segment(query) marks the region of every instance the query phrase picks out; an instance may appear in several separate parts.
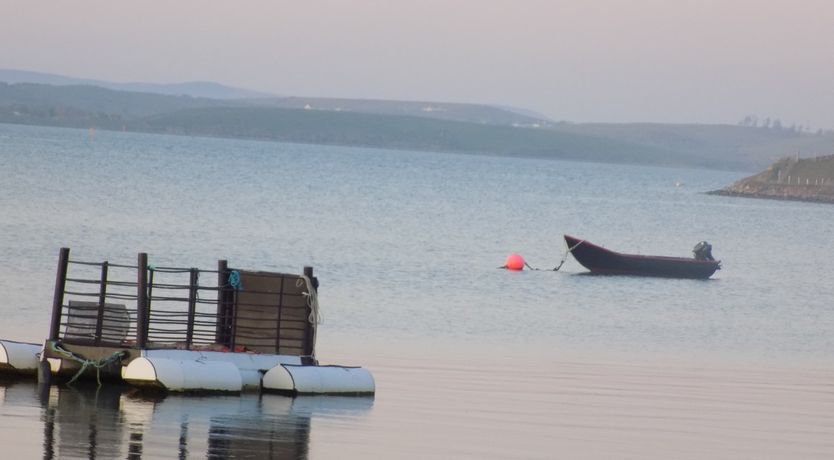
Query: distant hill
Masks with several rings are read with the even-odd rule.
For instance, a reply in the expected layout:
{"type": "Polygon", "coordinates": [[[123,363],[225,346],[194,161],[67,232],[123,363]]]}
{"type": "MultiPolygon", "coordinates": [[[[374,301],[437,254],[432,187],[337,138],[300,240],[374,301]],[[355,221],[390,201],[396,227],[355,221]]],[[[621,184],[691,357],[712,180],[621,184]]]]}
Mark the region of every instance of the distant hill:
{"type": "Polygon", "coordinates": [[[774,163],[765,171],[743,179],[723,189],[710,193],[719,195],[776,199],[834,203],[834,155],[823,156],[803,159],[795,158],[783,158],[774,163]]]}
{"type": "Polygon", "coordinates": [[[261,92],[228,86],[212,82],[199,81],[175,83],[169,84],[128,82],[122,83],[80,78],[69,77],[55,74],[9,69],[0,69],[0,82],[13,83],[33,83],[60,86],[94,86],[113,90],[181,96],[189,96],[198,98],[233,99],[275,97],[275,95],[261,92]]]}
{"type": "Polygon", "coordinates": [[[406,115],[449,120],[504,125],[537,126],[546,125],[551,122],[544,117],[518,108],[492,106],[488,105],[432,102],[348,99],[342,98],[285,97],[233,87],[211,82],[191,82],[168,84],[142,83],[121,83],[70,77],[55,74],[9,69],[0,69],[0,82],[12,83],[30,83],[57,86],[91,86],[119,91],[194,97],[233,101],[243,106],[258,105],[287,108],[352,112],[397,115],[406,115]]]}
{"type": "Polygon", "coordinates": [[[677,152],[611,140],[589,135],[581,135],[538,128],[524,128],[432,119],[412,116],[290,109],[269,107],[191,108],[136,120],[141,130],[174,134],[223,137],[235,137],[303,143],[344,145],[523,157],[548,158],[602,162],[654,164],[673,166],[686,166],[700,163],[698,158],[679,156],[677,152]]]}
{"type": "Polygon", "coordinates": [[[58,86],[28,83],[8,84],[0,82],[0,107],[18,106],[18,112],[26,111],[24,109],[63,111],[69,110],[94,113],[102,113],[127,119],[145,116],[188,108],[225,106],[238,103],[225,100],[179,96],[111,90],[94,86],[58,86]]]}
{"type": "Polygon", "coordinates": [[[553,125],[550,121],[490,105],[434,102],[356,99],[300,97],[263,99],[258,101],[249,101],[263,105],[284,108],[389,115],[402,115],[445,120],[497,125],[509,125],[527,127],[539,127],[553,125]]]}
{"type": "Polygon", "coordinates": [[[730,125],[679,124],[640,123],[618,124],[589,123],[583,124],[561,123],[556,129],[581,134],[591,134],[607,138],[649,146],[664,148],[699,156],[712,165],[726,164],[729,168],[752,171],[764,168],[769,164],[788,155],[815,156],[834,153],[834,132],[816,133],[800,132],[790,129],[771,128],[730,125]]]}
{"type": "Polygon", "coordinates": [[[111,90],[95,86],[59,86],[30,83],[0,83],[0,123],[9,123],[204,136],[259,139],[318,144],[344,145],[621,163],[750,171],[763,168],[776,159],[796,152],[821,154],[834,152],[834,133],[811,134],[794,130],[721,125],[589,124],[554,123],[491,106],[468,104],[311,98],[269,98],[219,99],[111,90]]]}
{"type": "MultiPolygon", "coordinates": [[[[0,122],[11,123],[163,133],[187,135],[258,139],[305,143],[357,146],[545,158],[555,158],[590,161],[709,167],[696,157],[679,155],[674,151],[603,138],[593,135],[562,132],[547,129],[455,121],[416,116],[305,108],[276,107],[276,101],[250,100],[235,101],[115,91],[89,86],[60,86],[0,83],[0,122]]],[[[295,107],[301,102],[293,100],[289,105],[295,107]]],[[[464,113],[467,107],[455,107],[464,113]]]]}

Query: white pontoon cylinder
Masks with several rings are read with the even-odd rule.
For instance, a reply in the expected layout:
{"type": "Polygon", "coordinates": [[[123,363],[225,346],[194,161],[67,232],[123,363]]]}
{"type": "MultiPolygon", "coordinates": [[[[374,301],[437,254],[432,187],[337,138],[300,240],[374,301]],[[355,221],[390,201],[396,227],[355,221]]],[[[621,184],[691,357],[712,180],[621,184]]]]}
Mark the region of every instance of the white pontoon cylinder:
{"type": "Polygon", "coordinates": [[[340,394],[359,395],[375,394],[375,382],[370,372],[360,367],[295,365],[283,364],[268,370],[262,379],[262,386],[265,391],[271,391],[295,394],[325,394],[336,395],[340,394]]]}
{"type": "Polygon", "coordinates": [[[37,373],[39,363],[38,356],[42,349],[42,345],[4,340],[0,340],[0,368],[6,368],[22,374],[33,374],[37,373]]]}
{"type": "Polygon", "coordinates": [[[178,392],[183,391],[198,391],[241,392],[243,385],[241,374],[237,366],[229,362],[219,361],[178,360],[165,358],[150,357],[140,357],[132,361],[122,369],[122,378],[129,383],[139,386],[146,386],[157,387],[170,391],[178,392]]]}

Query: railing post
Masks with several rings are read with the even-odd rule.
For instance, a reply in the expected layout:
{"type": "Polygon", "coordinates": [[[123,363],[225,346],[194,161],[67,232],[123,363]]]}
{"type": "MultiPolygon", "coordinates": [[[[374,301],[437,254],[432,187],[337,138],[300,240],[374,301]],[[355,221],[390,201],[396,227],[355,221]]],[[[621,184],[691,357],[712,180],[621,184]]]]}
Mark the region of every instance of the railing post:
{"type": "Polygon", "coordinates": [[[108,262],[104,260],[101,270],[99,300],[98,304],[96,321],[95,334],[94,340],[96,345],[100,344],[102,337],[102,329],[103,325],[106,301],[106,288],[108,276],[108,262]]]}
{"type": "Polygon", "coordinates": [[[318,290],[319,284],[318,280],[313,274],[313,267],[308,266],[304,266],[303,271],[304,275],[310,279],[314,289],[318,290]]]}
{"type": "Polygon", "coordinates": [[[199,276],[197,268],[191,268],[190,273],[189,291],[188,310],[186,341],[186,349],[190,349],[192,344],[194,328],[194,324],[196,313],[197,287],[199,276]]]}
{"type": "MultiPolygon", "coordinates": [[[[302,360],[302,364],[316,364],[312,357],[314,354],[314,345],[313,341],[314,333],[314,329],[318,326],[312,322],[312,323],[308,320],[304,331],[303,356],[305,356],[302,360]]],[[[303,269],[303,273],[311,282],[311,288],[317,291],[318,286],[318,282],[313,273],[313,267],[305,266],[303,269]]],[[[309,317],[312,312],[308,312],[308,319],[309,317]]]]}
{"type": "Polygon", "coordinates": [[[69,259],[69,248],[60,248],[58,265],[54,290],[52,313],[49,336],[49,340],[53,341],[58,340],[61,322],[64,295],[69,259]]]}
{"type": "Polygon", "coordinates": [[[148,319],[149,315],[148,308],[148,291],[147,272],[148,268],[147,257],[147,253],[139,253],[137,267],[137,338],[136,336],[137,346],[142,349],[146,348],[148,333],[148,319]]]}
{"type": "Polygon", "coordinates": [[[229,324],[230,320],[228,288],[228,279],[229,275],[228,268],[228,264],[226,260],[218,260],[218,280],[217,303],[216,328],[216,342],[220,344],[228,345],[230,338],[229,324]]]}
{"type": "Polygon", "coordinates": [[[275,353],[280,355],[281,347],[280,349],[281,333],[282,319],[284,292],[285,288],[286,276],[282,275],[280,277],[280,286],[278,295],[277,314],[277,319],[275,331],[276,332],[275,341],[275,353]]]}

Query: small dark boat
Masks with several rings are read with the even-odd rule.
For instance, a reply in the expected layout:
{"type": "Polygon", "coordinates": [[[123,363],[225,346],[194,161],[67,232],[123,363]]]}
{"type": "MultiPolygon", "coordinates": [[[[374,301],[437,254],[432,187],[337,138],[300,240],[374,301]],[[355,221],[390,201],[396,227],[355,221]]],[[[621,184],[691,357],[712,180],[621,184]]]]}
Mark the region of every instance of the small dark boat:
{"type": "Polygon", "coordinates": [[[698,243],[693,251],[695,258],[636,255],[619,253],[593,244],[585,240],[565,235],[565,240],[571,253],[578,262],[595,274],[647,276],[659,277],[707,279],[716,271],[720,269],[720,261],[714,260],[711,254],[711,246],[705,242],[698,243]]]}

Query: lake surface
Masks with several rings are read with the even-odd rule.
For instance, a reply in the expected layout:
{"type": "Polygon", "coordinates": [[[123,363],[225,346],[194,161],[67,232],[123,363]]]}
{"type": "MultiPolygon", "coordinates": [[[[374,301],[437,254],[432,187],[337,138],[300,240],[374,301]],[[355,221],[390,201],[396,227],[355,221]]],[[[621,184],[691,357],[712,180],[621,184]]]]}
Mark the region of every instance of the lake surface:
{"type": "Polygon", "coordinates": [[[321,283],[319,295],[323,315],[317,355],[322,363],[359,364],[372,370],[377,382],[376,398],[289,398],[251,395],[218,398],[168,397],[152,401],[123,389],[57,388],[42,396],[30,381],[0,385],[0,437],[22,458],[557,458],[829,458],[834,456],[834,250],[834,205],[756,200],[704,195],[746,175],[738,173],[318,146],[0,125],[0,248],[4,254],[1,338],[37,342],[47,335],[58,249],[70,246],[73,259],[134,264],[137,252],[147,252],[152,265],[214,268],[219,258],[241,268],[296,272],[312,264],[321,283]],[[533,267],[552,268],[565,256],[565,232],[625,252],[687,256],[698,241],[708,240],[724,268],[707,281],[590,276],[570,257],[559,272],[497,270],[510,252],[520,252],[533,267]]]}

